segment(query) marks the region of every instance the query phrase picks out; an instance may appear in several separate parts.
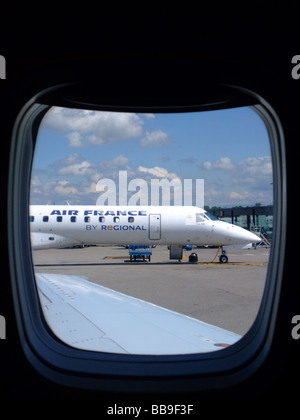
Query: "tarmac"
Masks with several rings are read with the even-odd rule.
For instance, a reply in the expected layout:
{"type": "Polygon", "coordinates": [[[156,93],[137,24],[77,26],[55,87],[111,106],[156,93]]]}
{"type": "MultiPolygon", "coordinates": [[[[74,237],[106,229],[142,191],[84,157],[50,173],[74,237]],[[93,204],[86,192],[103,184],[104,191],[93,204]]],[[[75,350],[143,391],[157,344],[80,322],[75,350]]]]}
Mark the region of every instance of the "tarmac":
{"type": "Polygon", "coordinates": [[[241,335],[245,334],[253,323],[257,315],[263,295],[267,274],[270,248],[261,247],[246,249],[234,249],[227,251],[228,263],[220,264],[218,258],[220,251],[216,248],[194,248],[190,251],[184,251],[184,256],[181,262],[169,259],[169,249],[165,246],[158,246],[152,249],[151,261],[130,261],[128,249],[119,245],[114,246],[95,246],[80,248],[39,250],[33,252],[33,264],[36,272],[49,273],[75,274],[86,278],[90,281],[120,292],[155,304],[217,326],[241,335]],[[191,262],[189,257],[191,253],[197,253],[197,261],[191,262]]]}

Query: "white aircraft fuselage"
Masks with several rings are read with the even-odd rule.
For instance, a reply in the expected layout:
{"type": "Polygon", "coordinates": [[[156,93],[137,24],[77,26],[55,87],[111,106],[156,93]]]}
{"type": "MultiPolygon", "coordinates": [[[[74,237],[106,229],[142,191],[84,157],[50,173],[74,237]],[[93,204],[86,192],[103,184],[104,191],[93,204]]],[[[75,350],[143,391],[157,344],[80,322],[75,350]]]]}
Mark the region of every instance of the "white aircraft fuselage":
{"type": "Polygon", "coordinates": [[[59,248],[68,246],[104,244],[149,245],[204,245],[215,246],[235,245],[261,242],[260,238],[247,230],[217,219],[202,208],[190,206],[92,206],[30,205],[30,221],[31,241],[33,249],[59,248]]]}

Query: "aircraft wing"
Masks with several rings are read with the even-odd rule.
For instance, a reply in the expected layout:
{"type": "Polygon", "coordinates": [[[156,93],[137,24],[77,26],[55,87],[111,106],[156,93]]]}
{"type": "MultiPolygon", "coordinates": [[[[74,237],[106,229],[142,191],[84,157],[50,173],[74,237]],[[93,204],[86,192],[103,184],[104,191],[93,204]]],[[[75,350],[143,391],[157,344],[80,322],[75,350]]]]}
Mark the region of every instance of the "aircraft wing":
{"type": "Polygon", "coordinates": [[[130,296],[123,294],[93,283],[82,277],[71,275],[36,273],[36,279],[43,312],[49,326],[57,337],[70,346],[82,349],[113,353],[164,355],[198,353],[215,351],[232,344],[239,340],[240,336],[231,332],[130,296]]]}

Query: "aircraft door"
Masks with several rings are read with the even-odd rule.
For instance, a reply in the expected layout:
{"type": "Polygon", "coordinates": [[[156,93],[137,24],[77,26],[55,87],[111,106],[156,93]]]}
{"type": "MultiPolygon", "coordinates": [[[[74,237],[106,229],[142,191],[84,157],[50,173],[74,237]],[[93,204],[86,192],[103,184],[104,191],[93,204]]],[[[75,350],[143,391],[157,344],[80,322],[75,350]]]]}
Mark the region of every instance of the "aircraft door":
{"type": "Polygon", "coordinates": [[[159,214],[150,214],[149,217],[149,239],[153,240],[157,240],[161,239],[161,215],[159,214]]]}

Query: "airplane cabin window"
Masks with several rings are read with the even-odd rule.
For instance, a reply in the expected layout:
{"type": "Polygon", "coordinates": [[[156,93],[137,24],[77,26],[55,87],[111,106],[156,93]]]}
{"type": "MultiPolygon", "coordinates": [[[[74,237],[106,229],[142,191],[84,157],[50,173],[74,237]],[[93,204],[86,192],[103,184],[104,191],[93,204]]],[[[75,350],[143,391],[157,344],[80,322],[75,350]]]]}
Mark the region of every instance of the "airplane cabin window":
{"type": "Polygon", "coordinates": [[[257,317],[263,300],[274,240],[274,190],[272,149],[269,130],[256,105],[195,112],[138,112],[103,111],[52,106],[45,114],[39,126],[32,165],[29,210],[31,222],[35,218],[36,222],[30,225],[33,268],[44,317],[55,336],[64,343],[74,348],[109,354],[144,355],[179,355],[221,352],[236,344],[249,332],[257,317]],[[59,224],[53,224],[51,218],[54,214],[59,224]],[[49,221],[44,227],[38,220],[49,221]]]}

